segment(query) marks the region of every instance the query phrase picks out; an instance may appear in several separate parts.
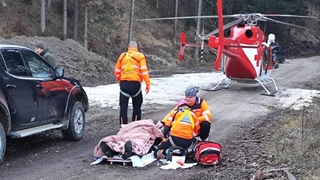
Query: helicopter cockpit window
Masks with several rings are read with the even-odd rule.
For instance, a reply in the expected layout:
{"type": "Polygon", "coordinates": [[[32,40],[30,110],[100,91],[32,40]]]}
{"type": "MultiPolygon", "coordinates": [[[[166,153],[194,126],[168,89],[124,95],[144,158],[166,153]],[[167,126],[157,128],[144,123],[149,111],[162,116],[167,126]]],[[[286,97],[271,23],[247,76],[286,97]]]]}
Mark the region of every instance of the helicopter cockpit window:
{"type": "Polygon", "coordinates": [[[51,75],[50,67],[43,62],[36,54],[30,51],[22,51],[22,53],[24,56],[30,68],[32,75],[32,77],[43,78],[53,77],[51,75]]]}
{"type": "Polygon", "coordinates": [[[27,71],[22,58],[18,50],[2,50],[2,54],[5,62],[6,71],[11,74],[21,76],[27,76],[27,71]]]}
{"type": "Polygon", "coordinates": [[[231,29],[227,30],[227,32],[226,37],[230,37],[231,33],[231,29]]]}

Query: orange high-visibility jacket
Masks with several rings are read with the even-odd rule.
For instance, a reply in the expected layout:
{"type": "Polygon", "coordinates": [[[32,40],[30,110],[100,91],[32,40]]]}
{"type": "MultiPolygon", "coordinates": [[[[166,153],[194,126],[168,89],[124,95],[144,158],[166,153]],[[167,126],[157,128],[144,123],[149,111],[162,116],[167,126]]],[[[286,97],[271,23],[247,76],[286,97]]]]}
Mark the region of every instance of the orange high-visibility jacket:
{"type": "MultiPolygon", "coordinates": [[[[196,102],[190,107],[193,112],[196,116],[197,120],[199,124],[198,125],[199,127],[196,129],[200,129],[200,122],[207,121],[211,123],[212,117],[212,115],[209,107],[206,101],[203,99],[199,97],[196,97],[196,102]]],[[[197,135],[200,132],[196,131],[195,131],[197,135]]]]}
{"type": "Polygon", "coordinates": [[[136,81],[140,82],[145,81],[146,85],[150,85],[150,79],[146,62],[146,59],[144,55],[137,50],[137,48],[129,48],[127,52],[121,54],[118,59],[115,67],[114,74],[116,78],[117,82],[124,81],[136,81]],[[132,65],[133,69],[133,73],[124,73],[125,71],[124,70],[126,66],[128,59],[127,54],[131,55],[130,61],[132,65]]]}
{"type": "Polygon", "coordinates": [[[163,122],[165,126],[167,126],[171,127],[170,135],[173,136],[182,138],[187,139],[192,139],[196,134],[197,136],[196,132],[198,132],[199,124],[194,113],[191,111],[190,110],[191,114],[192,117],[188,117],[187,115],[182,119],[179,122],[178,120],[183,113],[183,111],[178,111],[178,106],[176,106],[172,111],[163,118],[162,122],[163,122]]]}
{"type": "Polygon", "coordinates": [[[199,122],[200,123],[204,121],[206,121],[211,122],[212,118],[212,115],[209,107],[207,103],[204,99],[197,97],[196,100],[195,104],[190,107],[191,109],[197,117],[197,119],[199,122]]]}

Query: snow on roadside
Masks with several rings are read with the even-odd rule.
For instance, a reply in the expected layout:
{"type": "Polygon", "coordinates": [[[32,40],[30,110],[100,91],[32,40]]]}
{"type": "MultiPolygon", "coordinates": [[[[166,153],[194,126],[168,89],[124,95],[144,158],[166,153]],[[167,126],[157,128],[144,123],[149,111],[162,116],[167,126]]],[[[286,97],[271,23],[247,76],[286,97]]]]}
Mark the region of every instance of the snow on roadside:
{"type": "MultiPolygon", "coordinates": [[[[200,73],[180,74],[176,74],[170,77],[154,78],[151,79],[151,91],[146,95],[144,91],[145,87],[144,83],[142,87],[144,99],[144,103],[149,104],[174,104],[180,99],[184,97],[184,91],[187,86],[192,85],[196,85],[200,87],[200,88],[204,88],[208,86],[208,84],[217,83],[226,77],[222,73],[213,72],[209,73],[200,73]]],[[[90,105],[95,105],[103,107],[111,107],[115,109],[119,109],[119,84],[111,84],[109,85],[102,85],[94,87],[84,87],[84,88],[88,95],[90,105]]],[[[319,97],[320,91],[315,90],[297,89],[285,89],[287,90],[282,90],[275,96],[278,100],[282,108],[291,108],[295,110],[299,110],[305,106],[309,106],[311,104],[314,97],[319,97]]]]}

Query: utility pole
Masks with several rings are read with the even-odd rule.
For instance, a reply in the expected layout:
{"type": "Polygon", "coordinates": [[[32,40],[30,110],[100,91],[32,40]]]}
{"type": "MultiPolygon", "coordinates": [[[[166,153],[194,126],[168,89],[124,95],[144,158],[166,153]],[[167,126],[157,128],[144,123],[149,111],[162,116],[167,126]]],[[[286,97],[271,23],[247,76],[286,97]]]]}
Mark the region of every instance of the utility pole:
{"type": "Polygon", "coordinates": [[[134,12],[134,0],[131,0],[131,10],[130,15],[129,26],[128,41],[128,46],[131,40],[132,32],[132,20],[134,12]]]}
{"type": "MultiPolygon", "coordinates": [[[[202,0],[199,0],[198,3],[198,8],[197,15],[199,16],[201,16],[202,12],[202,0]]],[[[199,47],[195,47],[195,51],[194,58],[195,60],[199,61],[199,47]]],[[[200,32],[201,24],[200,25],[201,21],[201,18],[199,17],[197,20],[197,32],[200,32]]],[[[199,44],[200,42],[199,38],[197,38],[196,43],[199,44]]]]}

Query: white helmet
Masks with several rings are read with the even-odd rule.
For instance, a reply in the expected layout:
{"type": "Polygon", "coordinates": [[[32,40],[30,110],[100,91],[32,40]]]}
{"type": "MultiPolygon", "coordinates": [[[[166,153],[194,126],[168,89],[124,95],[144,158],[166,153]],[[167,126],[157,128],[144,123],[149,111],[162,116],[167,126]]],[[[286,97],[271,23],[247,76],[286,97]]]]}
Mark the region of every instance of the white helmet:
{"type": "Polygon", "coordinates": [[[275,35],[273,34],[269,34],[268,37],[268,43],[275,43],[275,35]]]}

